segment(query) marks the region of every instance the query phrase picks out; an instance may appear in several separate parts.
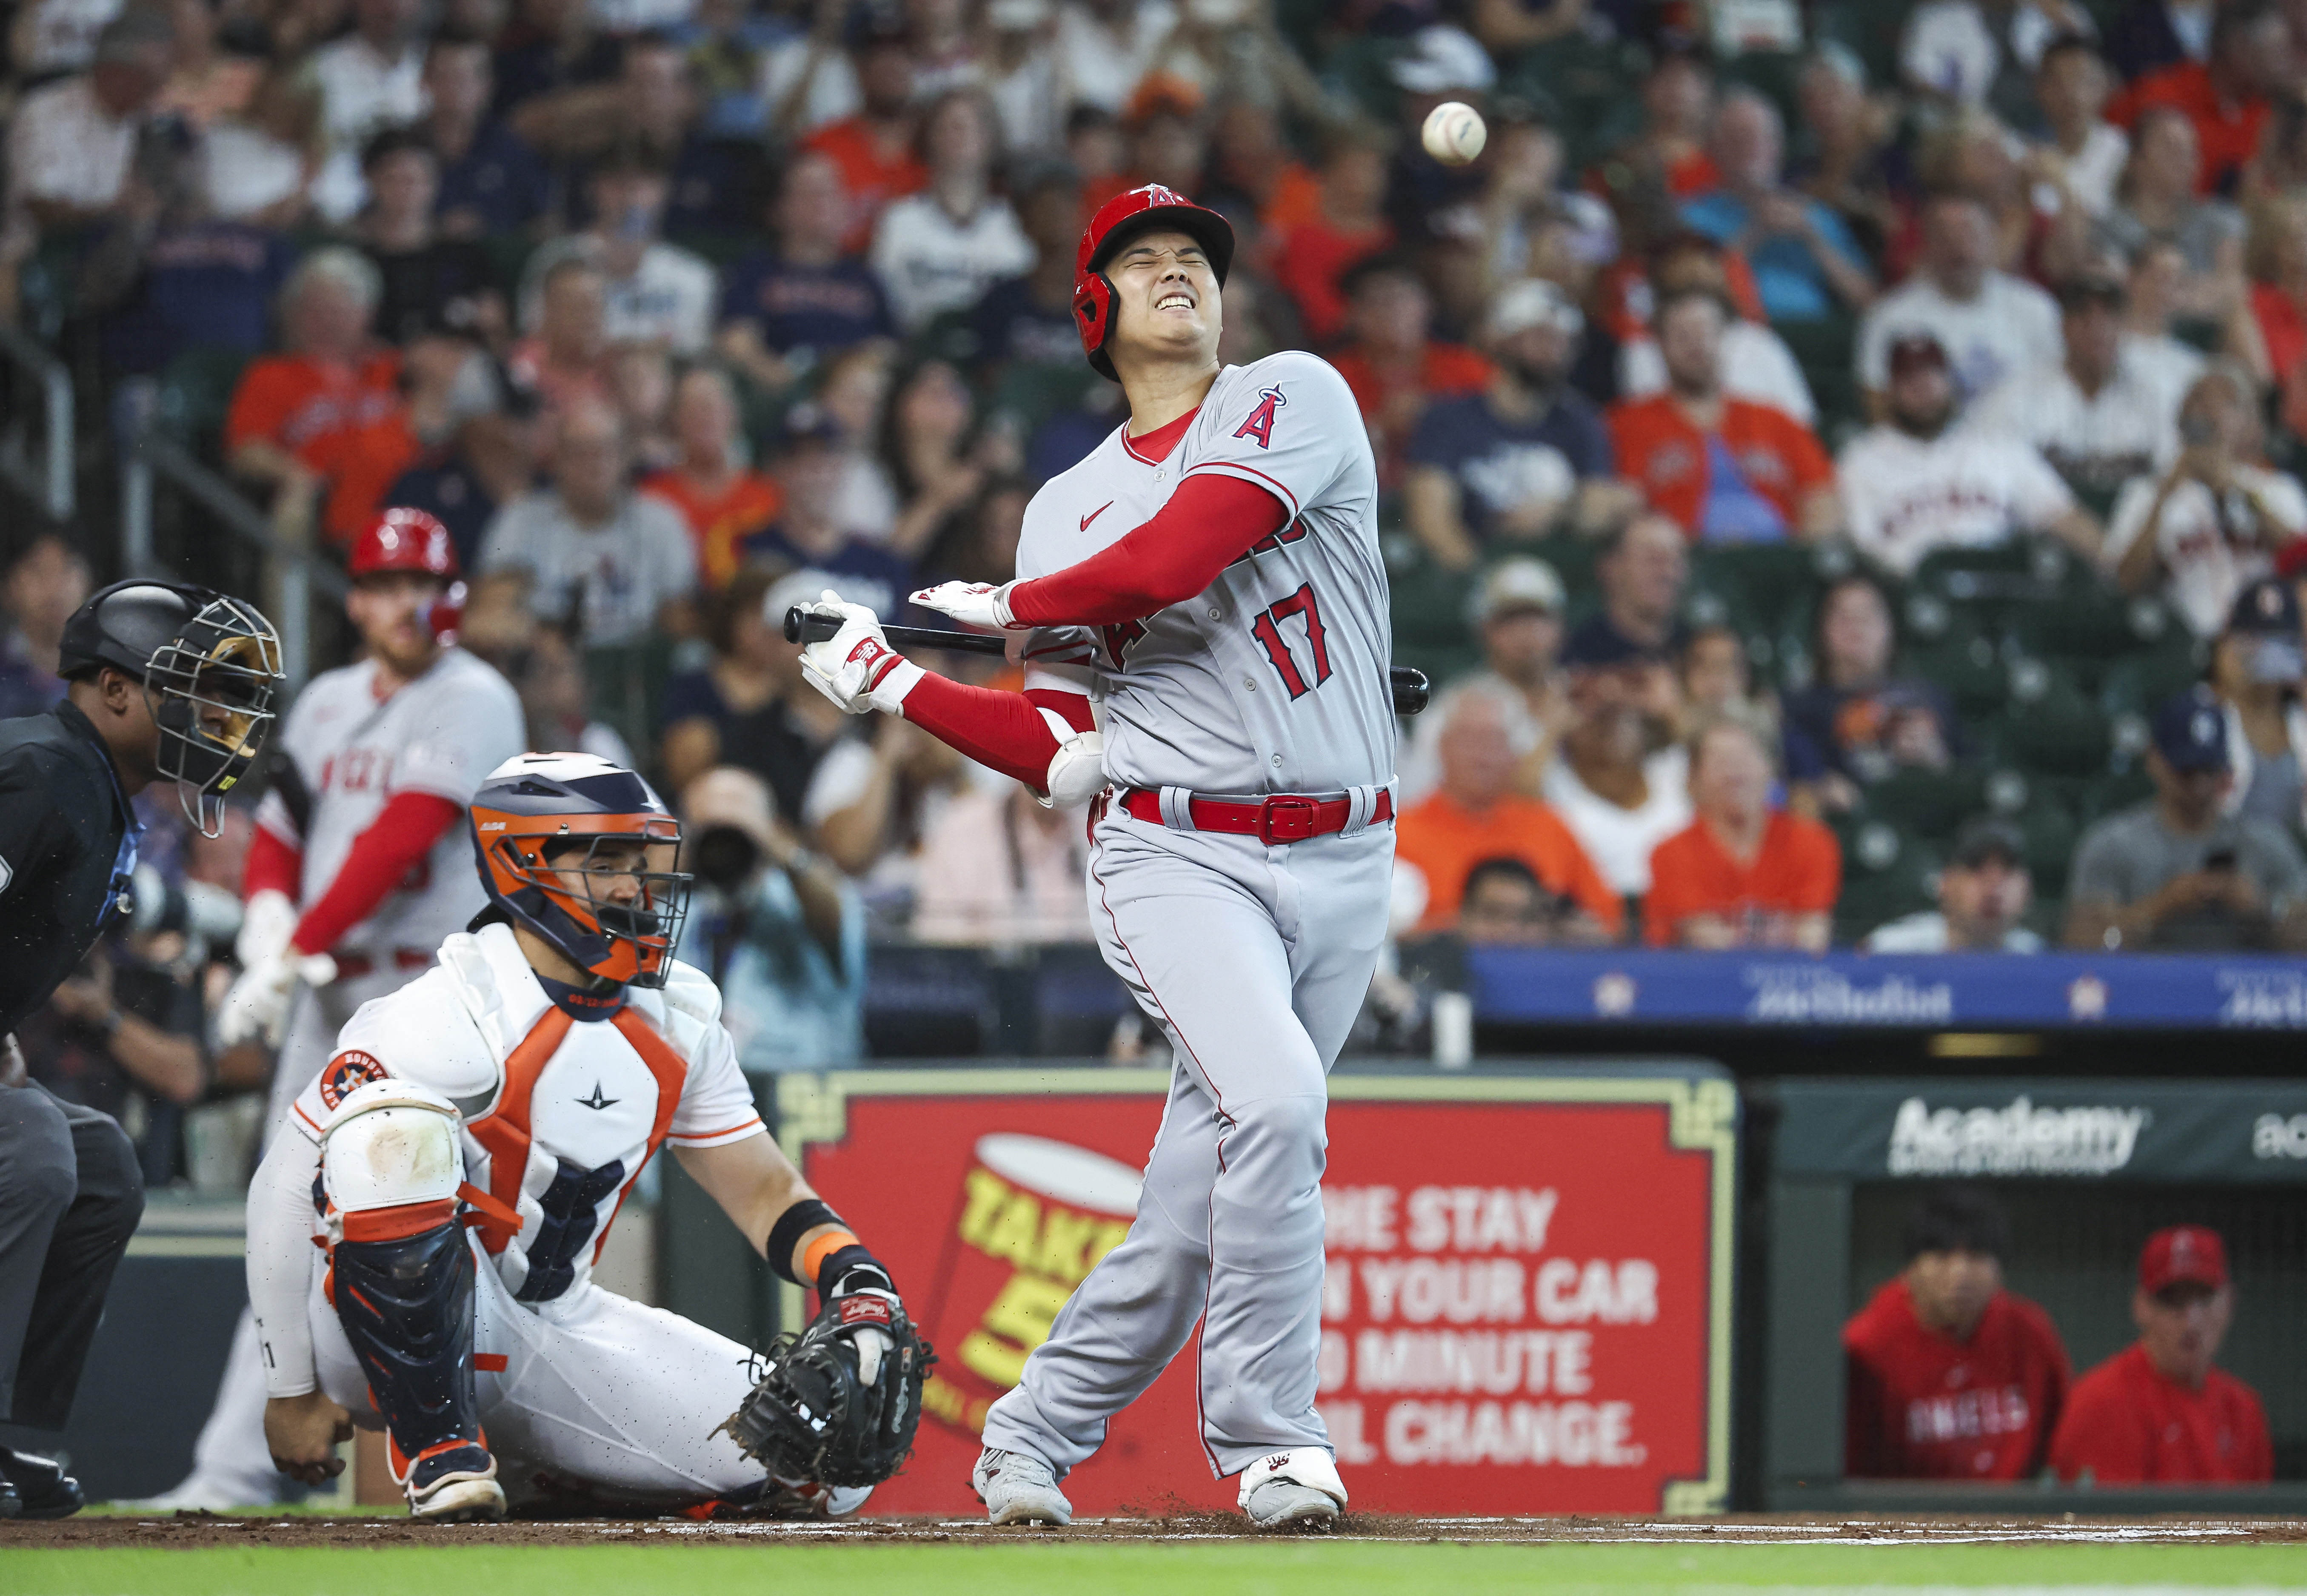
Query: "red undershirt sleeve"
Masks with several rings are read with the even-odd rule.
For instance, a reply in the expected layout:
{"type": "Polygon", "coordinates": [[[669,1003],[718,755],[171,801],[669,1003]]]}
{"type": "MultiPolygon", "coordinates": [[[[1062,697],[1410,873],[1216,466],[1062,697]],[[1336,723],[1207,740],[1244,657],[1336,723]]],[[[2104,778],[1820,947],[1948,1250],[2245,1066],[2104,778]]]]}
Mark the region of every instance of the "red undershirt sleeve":
{"type": "Polygon", "coordinates": [[[324,952],[396,889],[447,830],[465,815],[464,806],[435,794],[406,790],[390,798],[374,822],[355,840],[347,858],[324,894],[304,913],[290,940],[294,948],[303,953],[324,952]]]}
{"type": "Polygon", "coordinates": [[[270,890],[281,892],[294,902],[300,891],[302,861],[301,850],[262,825],[256,826],[245,860],[243,886],[243,899],[252,898],[259,892],[270,890]]]}
{"type": "Polygon", "coordinates": [[[1204,591],[1227,566],[1287,525],[1291,512],[1273,492],[1246,480],[1213,472],[1186,476],[1162,510],[1102,551],[1062,570],[1016,585],[1008,595],[1011,615],[1019,622],[1040,626],[1116,624],[1142,619],[1204,591]]]}
{"type": "Polygon", "coordinates": [[[1021,693],[974,687],[927,672],[905,696],[903,715],[966,756],[1041,793],[1046,791],[1051,763],[1060,745],[1042,711],[1052,711],[1076,732],[1089,730],[1093,723],[1086,695],[1039,688],[1021,693]]]}

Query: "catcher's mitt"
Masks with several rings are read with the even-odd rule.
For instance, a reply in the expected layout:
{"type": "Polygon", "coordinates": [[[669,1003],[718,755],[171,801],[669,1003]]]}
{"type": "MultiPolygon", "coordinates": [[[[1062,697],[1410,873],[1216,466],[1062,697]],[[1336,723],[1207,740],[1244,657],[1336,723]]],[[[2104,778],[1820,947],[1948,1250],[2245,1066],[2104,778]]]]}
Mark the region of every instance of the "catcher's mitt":
{"type": "Polygon", "coordinates": [[[924,1379],[936,1357],[931,1345],[917,1336],[895,1294],[873,1290],[831,1301],[802,1331],[778,1336],[763,1355],[759,1380],[738,1410],[722,1426],[742,1450],[780,1478],[844,1487],[874,1486],[892,1476],[911,1454],[919,1423],[924,1379]],[[862,1377],[859,1333],[878,1332],[888,1344],[870,1382],[862,1377]]]}

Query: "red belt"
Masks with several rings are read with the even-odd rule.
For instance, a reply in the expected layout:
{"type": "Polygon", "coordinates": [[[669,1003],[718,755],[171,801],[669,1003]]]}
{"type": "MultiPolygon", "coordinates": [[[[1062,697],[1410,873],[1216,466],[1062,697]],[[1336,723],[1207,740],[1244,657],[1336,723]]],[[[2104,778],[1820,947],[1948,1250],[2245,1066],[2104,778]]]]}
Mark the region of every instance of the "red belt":
{"type": "MultiPolygon", "coordinates": [[[[373,973],[382,965],[379,959],[363,953],[347,953],[335,956],[337,979],[341,980],[359,978],[373,973]]],[[[405,970],[427,969],[434,962],[434,954],[424,950],[404,948],[394,950],[390,957],[392,967],[405,970]]]]}
{"type": "MultiPolygon", "coordinates": [[[[1295,795],[1274,795],[1257,802],[1241,802],[1193,796],[1188,799],[1188,813],[1196,831],[1254,836],[1268,844],[1294,842],[1343,831],[1351,821],[1351,796],[1321,798],[1295,795]]],[[[1159,791],[1132,788],[1120,794],[1119,806],[1134,818],[1157,824],[1165,824],[1159,791]]],[[[1380,789],[1367,824],[1376,825],[1392,820],[1394,812],[1390,789],[1380,789]]]]}

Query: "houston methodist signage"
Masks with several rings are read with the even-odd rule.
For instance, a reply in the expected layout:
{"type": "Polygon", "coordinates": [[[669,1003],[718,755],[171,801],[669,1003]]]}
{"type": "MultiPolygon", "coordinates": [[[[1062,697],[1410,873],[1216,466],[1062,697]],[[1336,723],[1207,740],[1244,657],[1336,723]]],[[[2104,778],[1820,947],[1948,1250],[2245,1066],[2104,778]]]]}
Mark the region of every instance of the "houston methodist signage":
{"type": "MultiPolygon", "coordinates": [[[[1736,1097],[1728,1080],[1706,1067],[1675,1064],[1608,1072],[1432,1077],[1342,1072],[1333,1077],[1318,1404],[1359,1510],[1451,1514],[1720,1511],[1727,1490],[1736,1097]]],[[[979,1510],[966,1483],[989,1405],[1013,1387],[1073,1288],[1128,1232],[1168,1084],[1167,1071],[1037,1067],[792,1075],[777,1081],[782,1139],[808,1180],[888,1261],[937,1354],[914,1460],[872,1498],[873,1512],[966,1515],[979,1510]]],[[[1198,1443],[1191,1341],[1065,1487],[1082,1515],[1231,1507],[1234,1486],[1214,1481],[1198,1443]]],[[[798,1289],[788,1287],[787,1323],[802,1312],[798,1289]]]]}

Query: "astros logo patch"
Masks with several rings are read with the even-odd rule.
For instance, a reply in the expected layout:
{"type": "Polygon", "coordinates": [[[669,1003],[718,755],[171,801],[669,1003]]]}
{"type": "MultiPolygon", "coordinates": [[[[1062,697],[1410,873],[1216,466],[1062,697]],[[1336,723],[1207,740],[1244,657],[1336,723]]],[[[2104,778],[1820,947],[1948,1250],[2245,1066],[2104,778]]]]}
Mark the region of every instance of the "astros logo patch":
{"type": "Polygon", "coordinates": [[[388,1078],[389,1072],[380,1061],[364,1052],[351,1050],[339,1054],[329,1063],[320,1078],[319,1089],[323,1103],[330,1111],[339,1106],[343,1100],[362,1085],[388,1078]]]}

